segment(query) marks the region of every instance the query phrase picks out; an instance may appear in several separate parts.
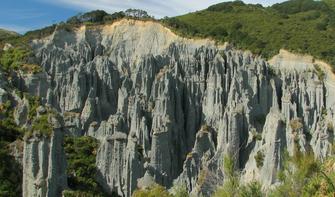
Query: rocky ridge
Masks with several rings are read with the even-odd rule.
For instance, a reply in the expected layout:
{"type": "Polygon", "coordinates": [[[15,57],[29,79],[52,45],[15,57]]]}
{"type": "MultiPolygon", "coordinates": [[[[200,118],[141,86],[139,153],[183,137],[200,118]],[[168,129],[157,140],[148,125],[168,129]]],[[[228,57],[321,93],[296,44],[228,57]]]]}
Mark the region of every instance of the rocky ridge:
{"type": "MultiPolygon", "coordinates": [[[[334,137],[333,133],[335,97],[333,74],[322,64],[311,59],[302,59],[298,56],[284,51],[269,62],[246,51],[237,50],[228,45],[219,46],[210,40],[199,40],[182,38],[156,22],[129,20],[125,19],[109,25],[90,27],[83,26],[73,31],[57,29],[51,36],[31,42],[34,52],[44,72],[37,74],[20,74],[16,83],[22,90],[41,97],[44,105],[55,107],[62,115],[62,127],[49,139],[33,138],[25,141],[23,161],[24,175],[23,188],[24,196],[42,195],[53,196],[66,187],[53,177],[65,177],[63,168],[52,170],[56,167],[67,165],[61,153],[62,135],[82,136],[87,135],[97,138],[101,143],[97,155],[98,181],[109,194],[116,193],[121,196],[129,196],[138,187],[146,187],[155,182],[170,188],[177,184],[184,185],[191,194],[208,196],[224,181],[223,164],[224,155],[229,154],[234,158],[236,169],[240,170],[244,181],[260,180],[265,190],[277,182],[276,175],[281,166],[282,153],[285,149],[292,155],[297,144],[301,151],[313,150],[314,154],[321,160],[330,154],[334,137]],[[33,184],[37,182],[46,185],[39,192],[33,184]]],[[[4,89],[0,96],[0,102],[4,99],[4,89]]]]}

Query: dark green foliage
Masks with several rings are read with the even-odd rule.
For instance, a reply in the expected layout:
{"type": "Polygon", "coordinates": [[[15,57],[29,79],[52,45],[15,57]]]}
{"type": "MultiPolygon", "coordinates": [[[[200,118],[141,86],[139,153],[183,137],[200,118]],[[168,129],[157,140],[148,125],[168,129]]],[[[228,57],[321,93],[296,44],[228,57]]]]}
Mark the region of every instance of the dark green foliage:
{"type": "Polygon", "coordinates": [[[155,184],[146,189],[139,189],[135,190],[132,196],[133,197],[188,197],[189,195],[185,187],[183,186],[181,186],[174,188],[174,195],[168,192],[165,187],[161,186],[162,185],[155,184]]]}
{"type": "Polygon", "coordinates": [[[293,157],[289,157],[286,151],[284,158],[283,169],[278,175],[279,179],[282,183],[269,195],[274,197],[285,196],[293,197],[298,196],[334,196],[334,189],[333,184],[335,176],[332,166],[334,165],[334,159],[332,158],[329,159],[323,164],[316,160],[315,159],[313,154],[304,154],[300,152],[296,152],[296,153],[293,157]]]}
{"type": "Polygon", "coordinates": [[[48,36],[52,34],[55,30],[57,26],[58,25],[54,24],[38,30],[35,30],[26,32],[24,36],[19,39],[17,39],[17,42],[26,43],[33,39],[36,39],[48,36]]]}
{"type": "Polygon", "coordinates": [[[246,185],[241,186],[240,189],[240,197],[261,197],[266,196],[262,193],[261,184],[259,182],[253,181],[246,185]]]}
{"type": "MultiPolygon", "coordinates": [[[[63,191],[63,197],[100,197],[105,196],[101,194],[88,191],[80,191],[78,190],[74,191],[70,190],[67,190],[63,191]]],[[[110,196],[113,197],[113,196],[114,195],[110,196]]]]}
{"type": "Polygon", "coordinates": [[[240,185],[240,175],[235,171],[233,158],[225,155],[224,162],[224,170],[225,176],[224,185],[217,190],[214,194],[213,196],[216,197],[233,197],[237,196],[246,197],[260,197],[265,196],[262,192],[260,183],[259,183],[255,181],[249,183],[245,185],[240,185]]]}
{"type": "Polygon", "coordinates": [[[29,105],[28,119],[30,120],[34,120],[32,119],[36,116],[37,110],[36,112],[37,108],[41,105],[41,102],[40,97],[36,96],[30,96],[29,94],[25,94],[25,97],[28,99],[29,105]]]}
{"type": "Polygon", "coordinates": [[[264,154],[262,151],[258,151],[256,155],[254,156],[254,160],[255,158],[257,168],[261,168],[263,166],[264,160],[265,155],[264,154]]]}
{"type": "Polygon", "coordinates": [[[8,145],[13,142],[18,138],[20,138],[22,130],[18,128],[13,120],[13,113],[11,104],[9,101],[5,103],[0,105],[0,196],[4,196],[13,197],[20,196],[21,190],[21,174],[19,165],[9,153],[8,145]]]}
{"type": "Polygon", "coordinates": [[[33,56],[29,47],[25,47],[22,45],[23,46],[11,48],[5,51],[0,52],[0,64],[3,69],[7,72],[14,70],[17,71],[17,70],[21,70],[25,72],[36,73],[40,72],[42,71],[41,67],[35,64],[33,64],[29,63],[29,58],[32,58],[33,56]]]}
{"type": "Polygon", "coordinates": [[[22,135],[24,131],[19,127],[18,127],[14,121],[12,104],[11,103],[10,101],[5,102],[7,103],[1,104],[0,105],[0,141],[14,141],[22,135]]]}
{"type": "Polygon", "coordinates": [[[0,145],[0,196],[13,197],[21,196],[21,184],[22,180],[22,175],[20,170],[20,166],[15,160],[12,156],[9,155],[8,147],[7,147],[10,142],[12,142],[11,140],[9,141],[5,141],[1,138],[0,145]]]}
{"type": "Polygon", "coordinates": [[[269,58],[277,54],[281,48],[300,53],[305,53],[328,62],[334,66],[335,62],[335,3],[331,0],[320,1],[306,0],[292,0],[265,8],[259,5],[246,4],[240,1],[226,2],[211,6],[208,9],[172,18],[166,18],[161,21],[165,24],[173,29],[179,34],[187,36],[210,37],[218,41],[223,42],[227,41],[233,44],[238,48],[251,50],[255,54],[259,54],[266,58],[269,58]]]}
{"type": "Polygon", "coordinates": [[[107,22],[112,22],[116,20],[121,19],[125,17],[125,13],[121,11],[122,12],[116,12],[112,14],[109,14],[105,16],[104,17],[103,21],[106,23],[107,22]]]}
{"type": "Polygon", "coordinates": [[[102,10],[96,10],[94,11],[88,12],[83,14],[79,14],[67,20],[67,23],[74,24],[76,24],[88,22],[95,23],[99,23],[103,22],[105,17],[109,14],[102,10]]]}
{"type": "Polygon", "coordinates": [[[82,137],[66,137],[64,141],[64,147],[68,164],[67,168],[68,182],[69,188],[74,192],[68,192],[69,194],[68,196],[76,196],[71,194],[80,193],[85,193],[89,196],[94,194],[94,196],[105,196],[96,180],[96,175],[97,171],[95,163],[96,161],[96,155],[98,144],[97,140],[91,137],[84,136],[82,137]]]}
{"type": "Polygon", "coordinates": [[[217,4],[209,7],[208,8],[209,11],[224,12],[231,12],[235,11],[239,8],[243,6],[245,6],[246,5],[242,2],[244,1],[231,1],[233,2],[221,3],[217,4]]]}
{"type": "Polygon", "coordinates": [[[258,132],[257,132],[254,128],[251,132],[253,140],[257,141],[261,141],[262,139],[262,134],[258,132]]]}
{"type": "Polygon", "coordinates": [[[323,1],[305,0],[292,0],[277,4],[275,4],[271,7],[282,14],[294,14],[313,10],[328,11],[329,9],[326,3],[322,2],[323,1]]]}
{"type": "Polygon", "coordinates": [[[10,49],[2,52],[0,59],[0,63],[3,67],[3,69],[8,71],[10,69],[18,70],[20,67],[26,60],[30,53],[27,49],[21,48],[12,48],[10,49]]]}
{"type": "MultiPolygon", "coordinates": [[[[178,30],[179,33],[184,36],[197,36],[198,32],[199,33],[197,29],[193,26],[180,20],[177,18],[168,18],[166,17],[162,20],[163,24],[164,24],[175,30],[178,30]]],[[[214,32],[216,32],[216,30],[211,30],[214,32]]]]}
{"type": "Polygon", "coordinates": [[[10,31],[2,29],[0,29],[0,41],[3,40],[13,38],[15,38],[19,36],[20,35],[15,32],[10,31]]]}
{"type": "Polygon", "coordinates": [[[317,74],[319,80],[322,81],[323,81],[325,77],[325,73],[324,72],[319,66],[315,64],[314,66],[316,74],[317,74]]]}
{"type": "MultiPolygon", "coordinates": [[[[43,136],[50,137],[51,133],[52,133],[53,129],[52,125],[48,122],[49,114],[44,114],[40,116],[36,118],[35,118],[32,124],[32,132],[37,135],[39,136],[43,136]]],[[[27,137],[29,137],[28,135],[27,137]]]]}
{"type": "Polygon", "coordinates": [[[158,185],[154,185],[149,188],[144,190],[137,190],[133,193],[132,197],[174,197],[162,186],[158,185]]]}
{"type": "Polygon", "coordinates": [[[153,17],[149,16],[147,12],[143,10],[137,9],[128,9],[124,12],[127,17],[131,17],[140,19],[151,18],[153,17]]]}

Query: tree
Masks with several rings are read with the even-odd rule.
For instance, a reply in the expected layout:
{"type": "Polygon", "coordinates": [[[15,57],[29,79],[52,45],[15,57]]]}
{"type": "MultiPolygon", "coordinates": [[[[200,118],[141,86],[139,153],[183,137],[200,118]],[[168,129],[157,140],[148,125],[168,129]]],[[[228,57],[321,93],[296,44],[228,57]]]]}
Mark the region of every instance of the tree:
{"type": "Polygon", "coordinates": [[[125,12],[125,14],[126,16],[140,19],[152,18],[153,17],[149,16],[147,12],[143,10],[137,9],[127,9],[125,12]]]}

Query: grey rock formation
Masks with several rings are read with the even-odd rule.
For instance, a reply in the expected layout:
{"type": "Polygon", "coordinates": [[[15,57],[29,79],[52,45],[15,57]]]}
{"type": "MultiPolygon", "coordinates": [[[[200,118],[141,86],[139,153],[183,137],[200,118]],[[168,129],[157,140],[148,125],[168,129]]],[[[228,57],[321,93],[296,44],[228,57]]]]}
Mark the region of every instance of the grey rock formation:
{"type": "MultiPolygon", "coordinates": [[[[63,131],[59,124],[50,122],[54,125],[54,129],[50,137],[44,136],[35,136],[30,137],[24,141],[23,158],[23,197],[41,196],[52,197],[61,196],[62,191],[67,187],[66,165],[65,154],[63,148],[63,131]]],[[[57,122],[59,120],[53,120],[57,122]]]]}
{"type": "MultiPolygon", "coordinates": [[[[114,192],[122,196],[129,196],[138,187],[145,187],[155,182],[169,188],[176,184],[183,184],[191,194],[208,196],[224,181],[223,164],[223,155],[230,154],[234,158],[236,169],[241,171],[243,180],[248,181],[255,179],[261,181],[266,189],[276,182],[276,171],[280,168],[282,159],[281,151],[287,149],[291,155],[296,142],[302,151],[312,149],[318,158],[325,158],[330,152],[330,148],[334,137],[331,131],[334,127],[335,85],[334,77],[321,62],[320,66],[326,74],[323,79],[319,79],[314,67],[313,59],[300,57],[284,51],[269,62],[248,52],[237,50],[228,45],[218,46],[212,41],[180,38],[158,23],[147,21],[121,20],[110,25],[100,26],[92,28],[84,26],[73,31],[57,29],[51,36],[33,41],[32,47],[45,72],[35,75],[20,75],[24,89],[35,95],[41,96],[45,104],[52,106],[63,114],[65,133],[76,136],[89,135],[99,139],[100,145],[97,156],[98,181],[108,193],[114,192]],[[257,167],[255,156],[261,151],[264,155],[263,166],[257,167]],[[294,120],[299,120],[298,127],[291,127],[294,120]],[[262,141],[256,140],[254,134],[260,134],[262,141]]],[[[60,132],[55,132],[50,140],[32,138],[26,142],[24,152],[24,191],[26,196],[57,194],[63,187],[58,178],[63,176],[63,170],[56,167],[63,166],[61,156],[60,140],[60,132]]]]}

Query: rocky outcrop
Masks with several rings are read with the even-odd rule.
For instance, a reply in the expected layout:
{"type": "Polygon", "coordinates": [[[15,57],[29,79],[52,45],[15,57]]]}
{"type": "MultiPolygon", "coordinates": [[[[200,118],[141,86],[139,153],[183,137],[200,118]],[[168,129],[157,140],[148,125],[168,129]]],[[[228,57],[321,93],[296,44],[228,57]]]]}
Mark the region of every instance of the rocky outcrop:
{"type": "Polygon", "coordinates": [[[63,132],[59,122],[54,119],[54,129],[51,136],[38,136],[34,135],[28,138],[24,141],[23,158],[23,197],[42,196],[52,197],[57,196],[61,196],[62,191],[67,187],[66,165],[65,154],[63,148],[63,132]]]}
{"type": "MultiPolygon", "coordinates": [[[[63,114],[65,128],[64,132],[70,135],[90,135],[101,141],[97,155],[98,181],[107,192],[116,193],[121,196],[129,196],[138,187],[145,187],[155,182],[169,188],[176,184],[183,184],[191,194],[209,196],[216,186],[224,181],[223,158],[227,153],[234,158],[236,169],[241,171],[245,181],[256,179],[262,182],[265,189],[276,182],[276,173],[281,166],[282,150],[287,149],[291,155],[298,142],[301,151],[313,150],[317,158],[325,158],[330,152],[330,147],[333,142],[334,107],[335,103],[334,78],[325,65],[310,58],[303,58],[284,51],[269,62],[248,52],[237,50],[228,45],[220,46],[209,40],[195,40],[178,37],[168,29],[157,23],[149,21],[121,20],[110,25],[87,27],[83,26],[72,31],[57,29],[51,36],[32,42],[33,49],[45,72],[41,74],[21,76],[25,90],[42,97],[43,102],[55,108],[63,114]]],[[[49,195],[58,193],[63,187],[60,181],[63,171],[57,167],[63,166],[61,155],[61,150],[58,136],[60,132],[55,132],[51,140],[32,138],[25,143],[24,166],[25,171],[24,186],[27,196],[37,194],[49,195]]]]}

